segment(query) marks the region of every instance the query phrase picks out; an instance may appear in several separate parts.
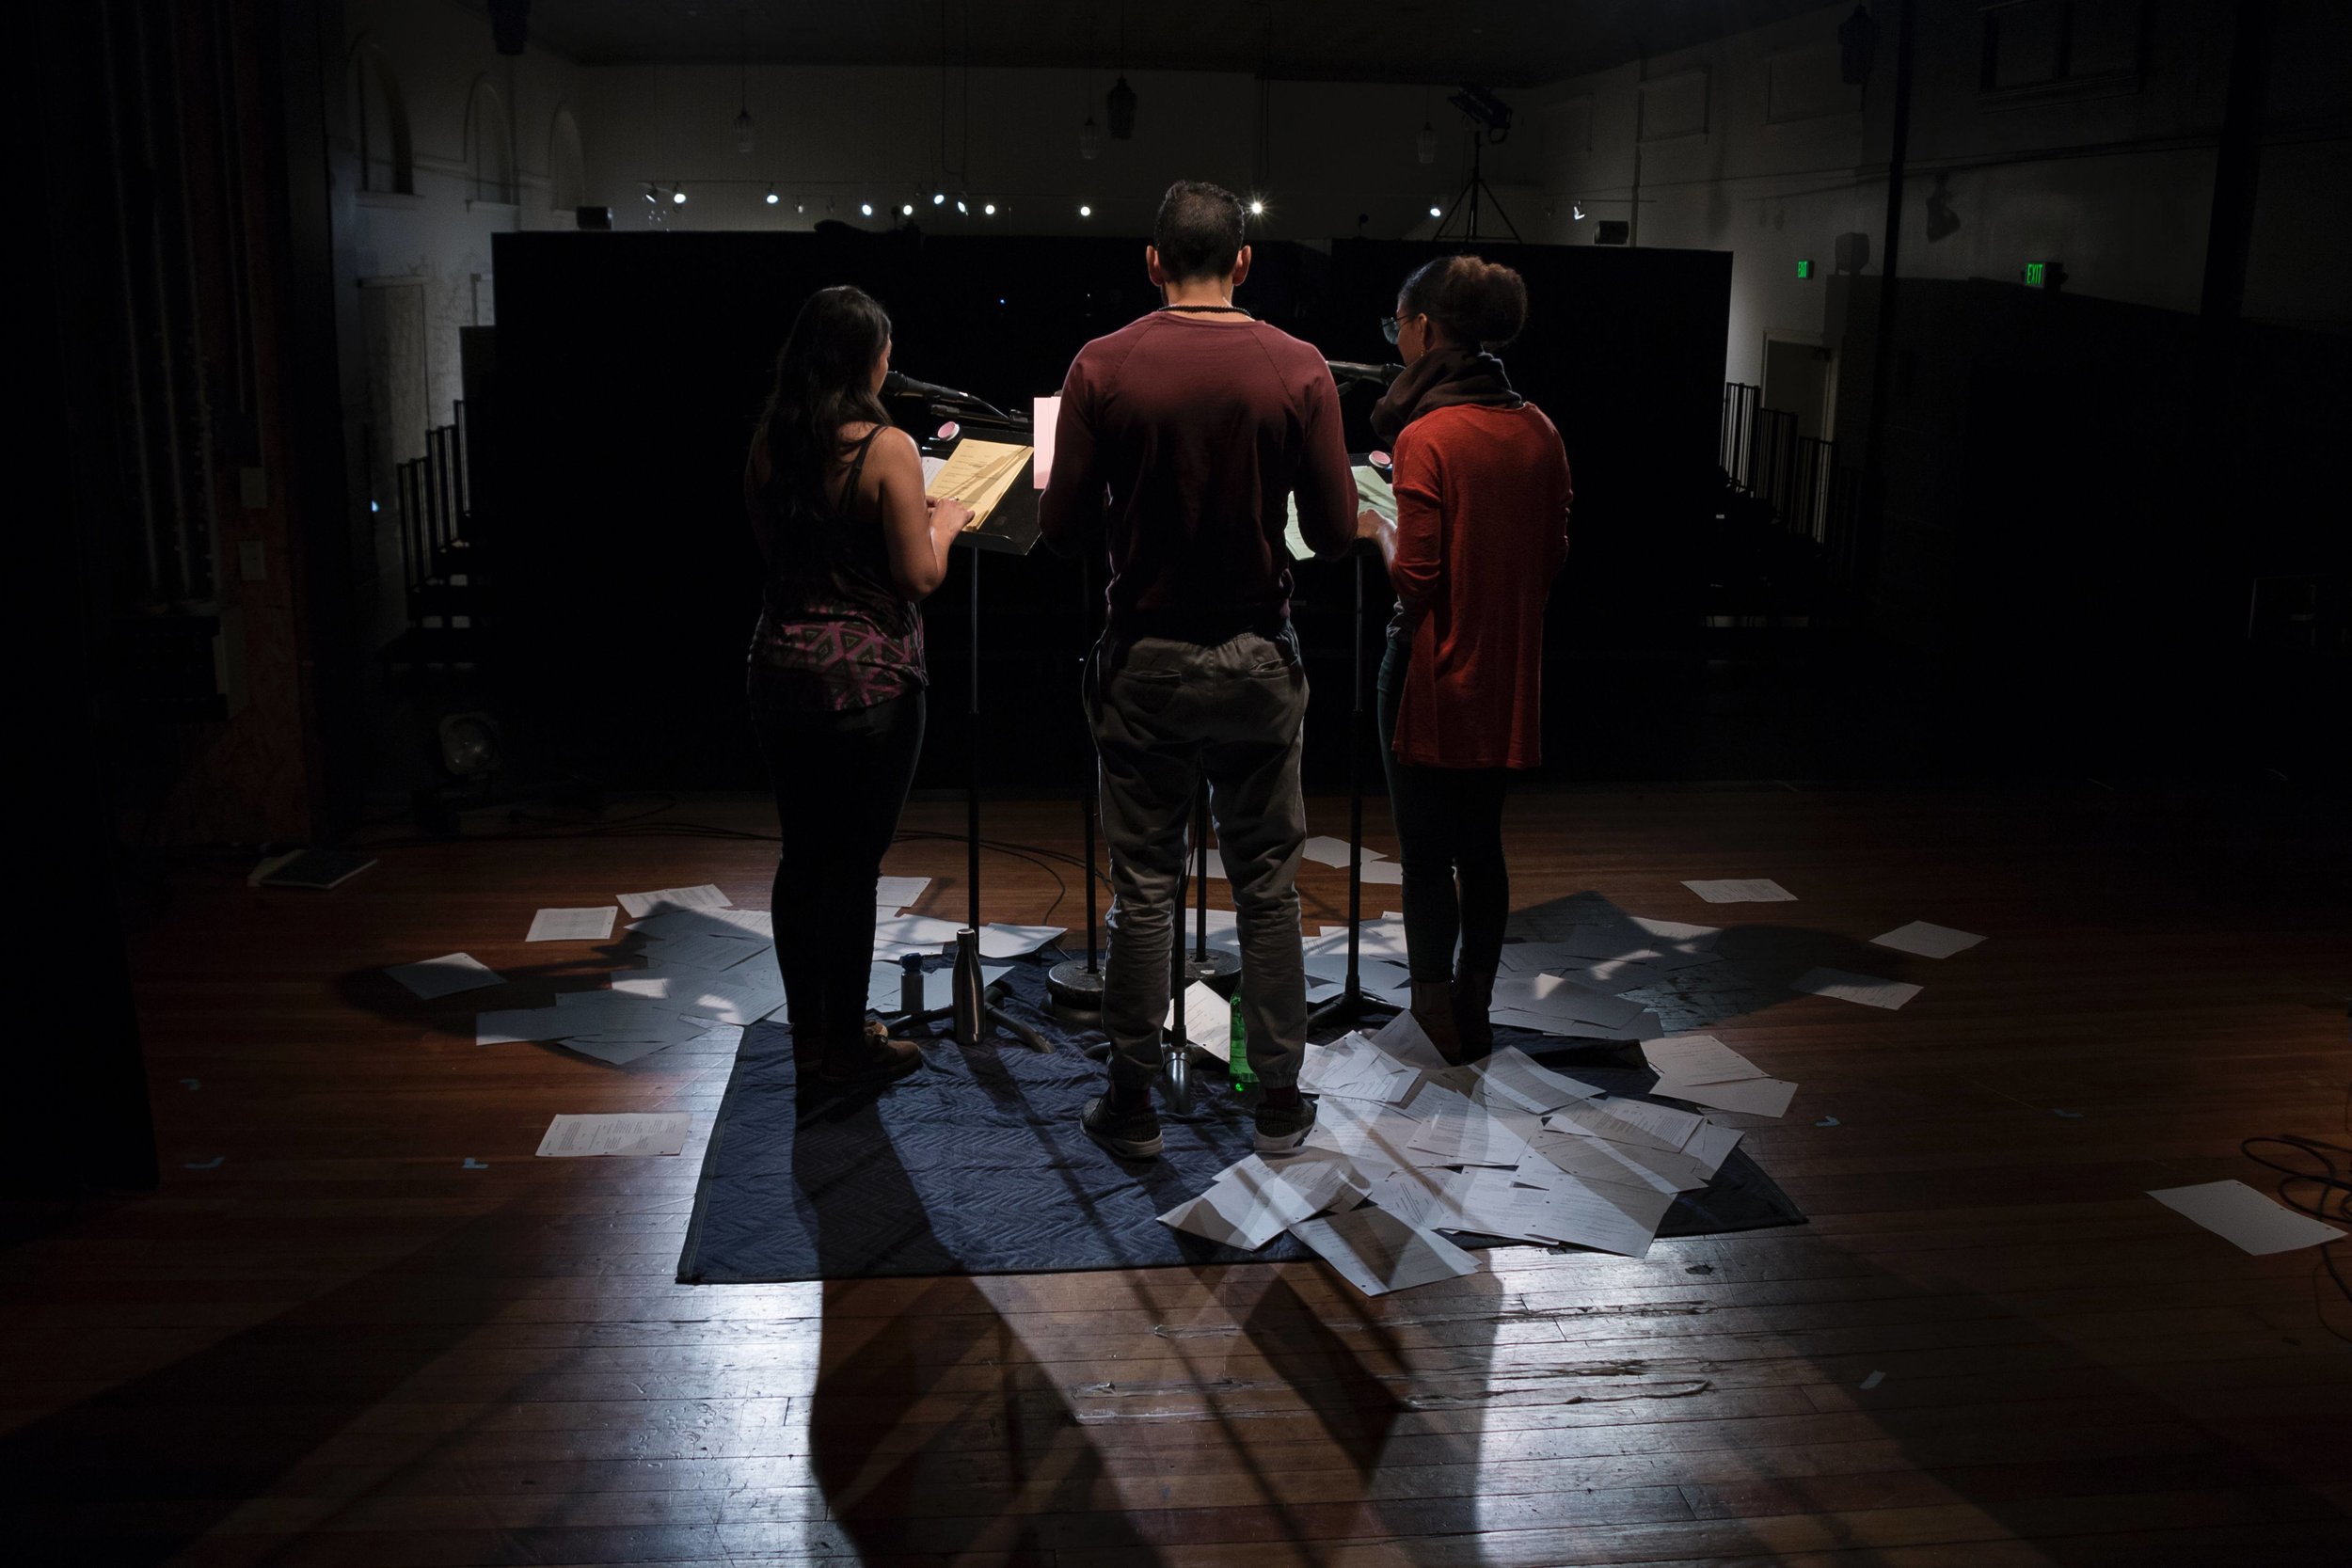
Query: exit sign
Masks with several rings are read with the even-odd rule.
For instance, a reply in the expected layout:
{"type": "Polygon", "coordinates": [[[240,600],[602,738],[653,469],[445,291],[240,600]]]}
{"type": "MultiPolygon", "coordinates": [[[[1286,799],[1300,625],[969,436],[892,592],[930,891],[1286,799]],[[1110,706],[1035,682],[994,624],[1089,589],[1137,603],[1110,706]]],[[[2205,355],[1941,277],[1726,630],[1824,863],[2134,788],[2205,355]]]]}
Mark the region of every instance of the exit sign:
{"type": "Polygon", "coordinates": [[[2051,263],[2041,260],[2025,263],[2023,278],[2025,285],[2030,288],[2042,289],[2049,287],[2051,282],[2050,275],[2051,263]]]}
{"type": "Polygon", "coordinates": [[[1801,279],[1809,278],[1813,274],[1813,261],[1808,259],[1799,259],[1796,262],[1796,276],[1801,279]]]}

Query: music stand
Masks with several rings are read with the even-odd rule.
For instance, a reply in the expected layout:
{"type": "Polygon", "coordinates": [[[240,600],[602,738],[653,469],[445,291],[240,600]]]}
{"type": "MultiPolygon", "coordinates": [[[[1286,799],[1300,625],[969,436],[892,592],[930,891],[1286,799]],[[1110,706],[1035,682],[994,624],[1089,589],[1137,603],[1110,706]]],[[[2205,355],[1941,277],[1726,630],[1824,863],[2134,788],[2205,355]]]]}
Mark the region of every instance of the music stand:
{"type": "MultiPolygon", "coordinates": [[[[1033,455],[988,515],[958,535],[951,546],[967,554],[968,606],[967,761],[966,765],[968,929],[981,931],[979,760],[981,727],[979,660],[979,565],[984,553],[1027,556],[1040,538],[1037,493],[1029,476],[1033,455]]],[[[1028,420],[993,410],[978,412],[934,405],[929,411],[939,417],[1025,437],[1031,430],[1028,420]]],[[[1003,1029],[1041,1053],[1054,1049],[1037,1031],[988,1003],[982,995],[980,1023],[1003,1029]]],[[[895,1026],[931,1022],[952,1013],[952,1007],[902,1014],[893,1022],[895,1026]]],[[[955,436],[918,443],[930,455],[946,455],[965,438],[961,429],[955,436]]],[[[976,1041],[959,1038],[958,1044],[968,1046],[976,1041]]]]}

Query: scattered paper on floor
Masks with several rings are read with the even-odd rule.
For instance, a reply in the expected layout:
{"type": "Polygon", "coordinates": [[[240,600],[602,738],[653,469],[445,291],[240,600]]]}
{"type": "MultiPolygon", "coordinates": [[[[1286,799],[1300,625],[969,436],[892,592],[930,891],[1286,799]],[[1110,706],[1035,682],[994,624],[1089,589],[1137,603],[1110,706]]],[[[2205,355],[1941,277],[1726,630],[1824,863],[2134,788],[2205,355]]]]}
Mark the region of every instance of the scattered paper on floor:
{"type": "Polygon", "coordinates": [[[531,942],[564,941],[604,941],[612,936],[617,911],[612,905],[590,908],[542,909],[536,911],[525,940],[531,942]]]}
{"type": "Polygon", "coordinates": [[[502,977],[464,952],[459,952],[419,962],[387,967],[385,973],[421,1000],[430,1000],[502,984],[502,977]]]}
{"type": "Polygon", "coordinates": [[[625,1113],[617,1114],[564,1114],[555,1116],[535,1153],[544,1157],[624,1156],[674,1156],[681,1153],[691,1119],[688,1113],[625,1113]]]}
{"type": "Polygon", "coordinates": [[[2229,1241],[2249,1254],[2265,1255],[2339,1241],[2345,1233],[2340,1228],[2294,1210],[2244,1182],[2231,1180],[2149,1191],[2149,1196],[2201,1226],[2229,1241]]]}

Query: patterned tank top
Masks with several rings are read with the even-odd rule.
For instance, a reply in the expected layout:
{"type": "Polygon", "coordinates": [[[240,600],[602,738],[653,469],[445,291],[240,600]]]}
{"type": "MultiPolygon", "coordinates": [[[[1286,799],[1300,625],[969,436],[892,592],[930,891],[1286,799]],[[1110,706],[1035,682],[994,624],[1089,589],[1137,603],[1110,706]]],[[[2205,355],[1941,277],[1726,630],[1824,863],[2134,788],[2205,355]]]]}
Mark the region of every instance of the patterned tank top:
{"type": "Polygon", "coordinates": [[[811,503],[773,469],[753,498],[768,545],[762,609],[748,659],[771,672],[768,688],[772,698],[799,709],[840,711],[862,709],[906,694],[928,685],[920,610],[901,596],[889,574],[886,545],[878,510],[861,508],[858,499],[863,465],[878,430],[858,442],[836,503],[811,503]]]}

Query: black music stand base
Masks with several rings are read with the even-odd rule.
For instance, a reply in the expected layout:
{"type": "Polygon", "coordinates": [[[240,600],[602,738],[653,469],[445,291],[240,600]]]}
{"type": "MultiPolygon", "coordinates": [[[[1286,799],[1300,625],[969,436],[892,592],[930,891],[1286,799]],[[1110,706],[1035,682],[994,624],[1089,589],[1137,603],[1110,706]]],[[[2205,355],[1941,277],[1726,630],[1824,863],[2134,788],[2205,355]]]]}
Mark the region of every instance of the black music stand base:
{"type": "Polygon", "coordinates": [[[1073,958],[1055,965],[1048,973],[1048,990],[1052,1012],[1061,1022],[1081,1027],[1097,1028],[1101,1026],[1104,975],[1099,964],[1073,958]]]}

